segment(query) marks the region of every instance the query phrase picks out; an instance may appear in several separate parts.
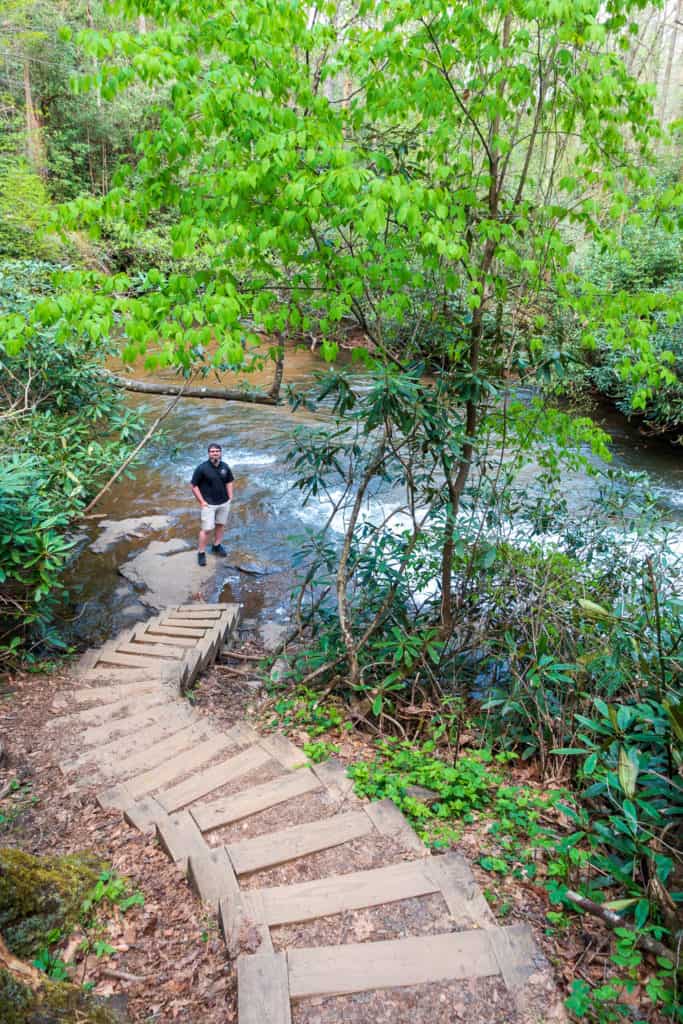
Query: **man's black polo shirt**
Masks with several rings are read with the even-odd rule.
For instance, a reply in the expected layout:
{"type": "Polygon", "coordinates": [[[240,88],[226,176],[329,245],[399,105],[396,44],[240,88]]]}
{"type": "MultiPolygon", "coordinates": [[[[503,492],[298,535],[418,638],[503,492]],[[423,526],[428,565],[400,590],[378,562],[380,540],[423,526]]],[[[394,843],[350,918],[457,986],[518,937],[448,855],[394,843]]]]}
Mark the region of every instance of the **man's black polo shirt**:
{"type": "Polygon", "coordinates": [[[220,505],[229,500],[226,489],[226,485],[235,480],[230,467],[222,461],[215,468],[208,459],[196,468],[193,474],[191,482],[192,486],[198,487],[203,498],[209,505],[220,505]]]}

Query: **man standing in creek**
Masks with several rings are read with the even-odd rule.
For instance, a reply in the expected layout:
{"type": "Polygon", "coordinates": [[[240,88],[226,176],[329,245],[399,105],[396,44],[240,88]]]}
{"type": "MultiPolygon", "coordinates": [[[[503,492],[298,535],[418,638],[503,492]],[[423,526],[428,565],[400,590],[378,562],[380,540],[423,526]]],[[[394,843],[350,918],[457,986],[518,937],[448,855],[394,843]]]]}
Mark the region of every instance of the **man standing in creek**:
{"type": "Polygon", "coordinates": [[[194,471],[191,482],[191,488],[201,508],[201,525],[199,533],[198,554],[198,562],[201,567],[206,565],[206,546],[209,532],[214,530],[214,539],[211,549],[213,554],[224,557],[227,553],[222,543],[229,512],[229,503],[233,496],[233,485],[234,477],[229,466],[222,461],[222,447],[218,444],[213,443],[208,446],[208,460],[200,464],[194,471]]]}

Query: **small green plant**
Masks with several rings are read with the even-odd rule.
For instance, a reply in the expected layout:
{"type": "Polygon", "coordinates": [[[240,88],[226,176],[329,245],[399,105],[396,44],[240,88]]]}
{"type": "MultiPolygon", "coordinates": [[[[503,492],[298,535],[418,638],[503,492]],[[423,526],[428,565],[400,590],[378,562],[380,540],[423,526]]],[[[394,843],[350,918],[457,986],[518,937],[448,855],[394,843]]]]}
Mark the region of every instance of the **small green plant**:
{"type": "Polygon", "coordinates": [[[305,729],[311,738],[336,730],[347,730],[352,728],[343,708],[337,704],[321,701],[320,695],[316,691],[298,685],[293,691],[289,691],[279,697],[275,704],[276,717],[270,723],[273,728],[281,728],[286,732],[295,727],[305,729]]]}
{"type": "Polygon", "coordinates": [[[111,871],[106,870],[101,873],[95,886],[88,892],[81,905],[81,914],[84,920],[87,920],[92,910],[98,905],[106,902],[116,906],[123,912],[136,905],[144,905],[144,895],[139,891],[130,894],[128,890],[128,883],[125,879],[111,871]]]}
{"type": "Polygon", "coordinates": [[[315,764],[321,763],[335,756],[339,753],[339,747],[324,740],[304,744],[303,748],[308,758],[315,764]]]}
{"type": "Polygon", "coordinates": [[[436,745],[433,739],[419,746],[392,738],[377,741],[377,753],[373,761],[357,763],[349,767],[349,774],[354,780],[356,794],[374,799],[391,798],[406,815],[422,839],[431,845],[445,846],[457,838],[459,824],[471,822],[475,813],[491,805],[500,776],[492,766],[508,759],[508,755],[494,757],[487,749],[463,756],[453,765],[436,756],[436,745]],[[437,797],[429,804],[410,792],[409,786],[421,786],[437,797]]]}
{"type": "MultiPolygon", "coordinates": [[[[575,1019],[596,1024],[609,1024],[631,1018],[631,1009],[626,999],[640,983],[639,975],[642,967],[643,955],[637,947],[640,932],[618,927],[615,931],[616,946],[609,959],[619,972],[604,984],[592,987],[581,979],[575,979],[572,984],[571,994],[564,1003],[575,1019]]],[[[648,998],[667,1020],[683,1021],[683,1005],[678,997],[676,972],[670,960],[658,956],[658,969],[656,974],[650,978],[645,987],[648,998]]]]}

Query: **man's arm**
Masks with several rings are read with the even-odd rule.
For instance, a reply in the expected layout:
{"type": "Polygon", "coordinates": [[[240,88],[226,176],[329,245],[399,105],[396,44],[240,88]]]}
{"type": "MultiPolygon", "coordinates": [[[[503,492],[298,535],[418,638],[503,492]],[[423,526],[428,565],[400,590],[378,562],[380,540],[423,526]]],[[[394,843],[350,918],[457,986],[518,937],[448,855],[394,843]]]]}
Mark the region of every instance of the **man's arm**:
{"type": "Polygon", "coordinates": [[[228,500],[232,500],[233,496],[233,482],[232,480],[226,483],[226,489],[228,500]]]}
{"type": "Polygon", "coordinates": [[[191,484],[191,488],[194,495],[196,499],[202,507],[207,506],[207,503],[204,499],[198,486],[191,484]]]}

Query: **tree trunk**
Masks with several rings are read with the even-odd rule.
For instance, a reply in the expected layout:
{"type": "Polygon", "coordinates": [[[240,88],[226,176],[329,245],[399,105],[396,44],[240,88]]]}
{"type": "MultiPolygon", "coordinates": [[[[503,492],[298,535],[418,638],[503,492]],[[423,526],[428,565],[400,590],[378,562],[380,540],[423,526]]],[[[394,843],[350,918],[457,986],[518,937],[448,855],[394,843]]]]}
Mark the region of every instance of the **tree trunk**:
{"type": "Polygon", "coordinates": [[[668,106],[672,72],[677,42],[678,29],[678,25],[683,17],[683,0],[678,0],[671,32],[669,48],[662,86],[660,105],[660,121],[665,125],[668,106]]]}
{"type": "Polygon", "coordinates": [[[108,377],[115,386],[128,390],[145,394],[171,395],[181,395],[186,398],[209,399],[216,399],[254,404],[275,405],[279,402],[277,396],[272,393],[264,393],[255,391],[205,387],[184,388],[180,385],[155,383],[128,379],[114,374],[109,374],[108,377]]]}
{"type": "Polygon", "coordinates": [[[42,177],[45,177],[47,172],[45,147],[43,142],[41,125],[35,110],[32,93],[30,62],[28,56],[24,59],[23,75],[25,110],[26,134],[26,151],[29,162],[34,171],[42,177]]]}
{"type": "Polygon", "coordinates": [[[16,957],[9,950],[0,934],[0,969],[7,971],[17,982],[35,991],[45,982],[45,975],[32,966],[16,957]]]}

